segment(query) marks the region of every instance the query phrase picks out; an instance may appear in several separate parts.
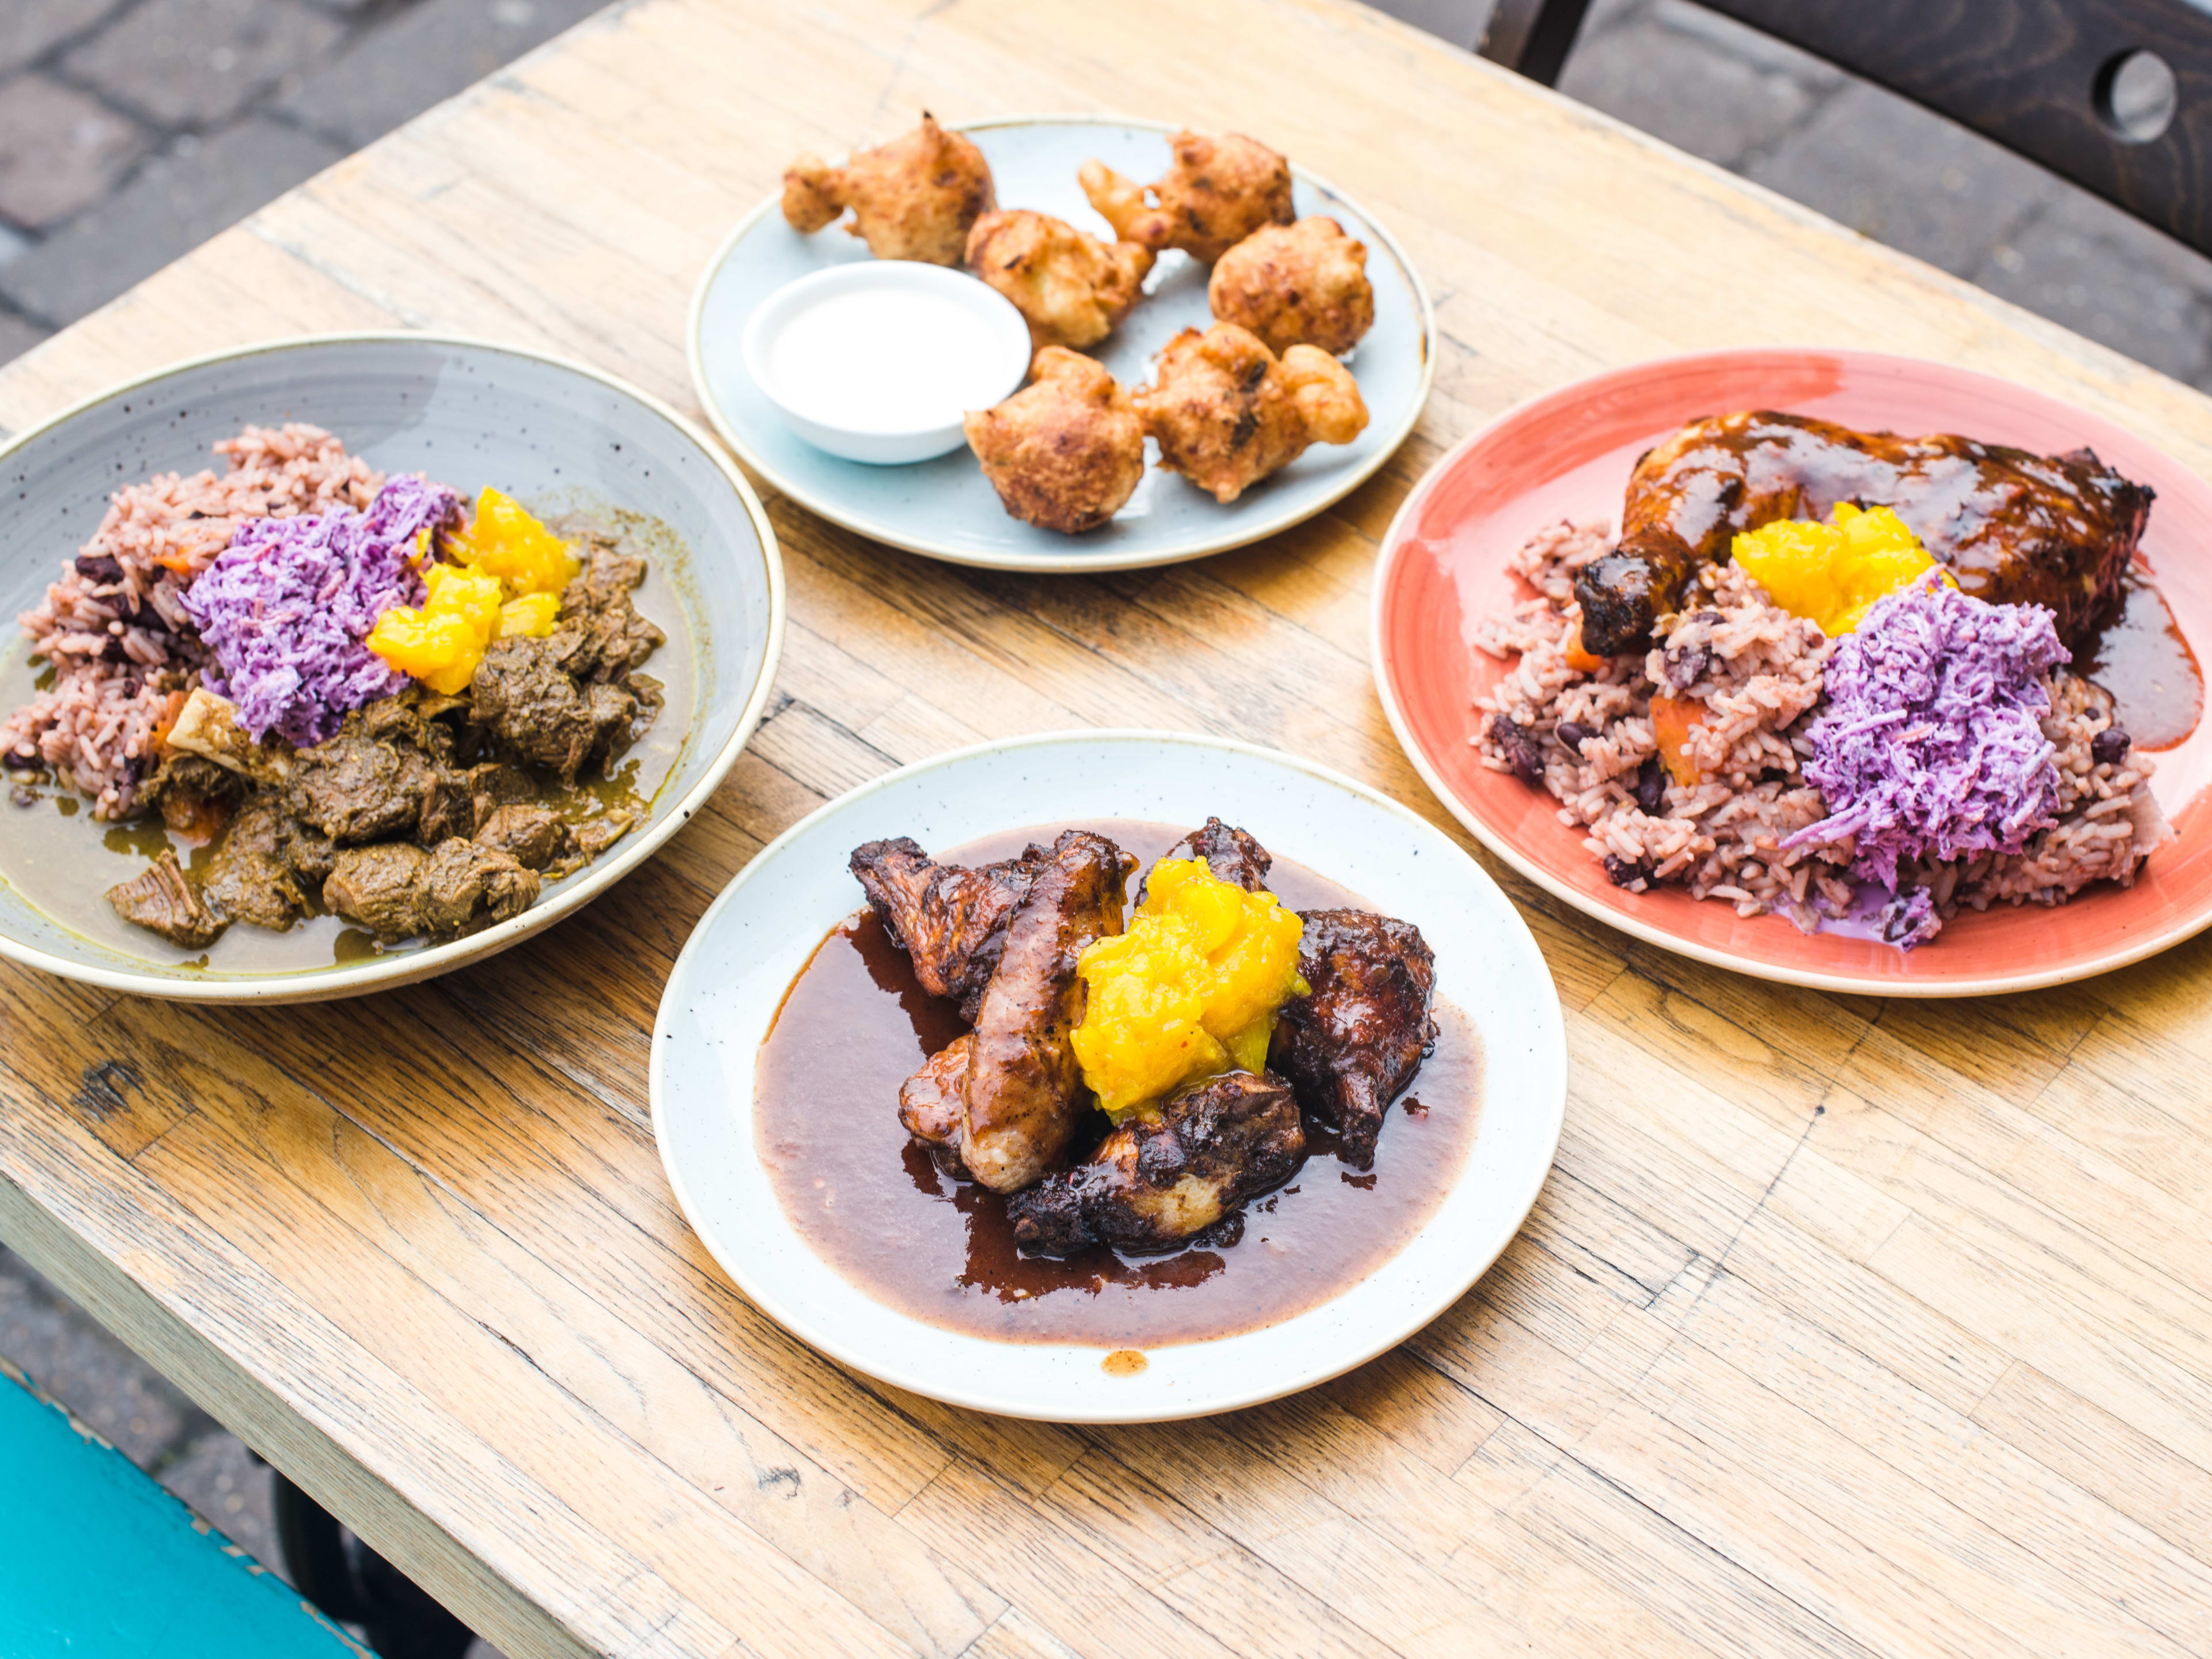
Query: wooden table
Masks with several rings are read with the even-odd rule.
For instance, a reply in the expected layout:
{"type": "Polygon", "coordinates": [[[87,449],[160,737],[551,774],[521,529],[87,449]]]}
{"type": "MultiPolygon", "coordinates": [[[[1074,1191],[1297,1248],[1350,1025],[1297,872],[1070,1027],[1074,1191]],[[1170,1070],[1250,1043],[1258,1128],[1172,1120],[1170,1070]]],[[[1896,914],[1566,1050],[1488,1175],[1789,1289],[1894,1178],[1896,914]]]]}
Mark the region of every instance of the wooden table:
{"type": "Polygon", "coordinates": [[[971,1416],[848,1376],[779,1331],[730,1288],[675,1210],[646,1121],[647,1032],[670,960],[710,896],[772,836],[823,800],[894,765],[986,737],[1098,722],[1198,729],[1273,742],[1364,776],[1452,827],[1393,744],[1367,678],[1365,591],[1376,538],[1413,479],[1451,441],[1515,401],[1583,374],[1662,352],[1767,341],[1869,345],[1968,363],[2075,399],[2212,468],[2212,403],[2153,374],[1358,6],[1314,0],[651,0],[604,16],[325,174],[0,374],[0,425],[19,427],[120,376],[234,341],[343,326],[428,325],[556,347],[690,406],[681,327],[702,261],[795,152],[892,134],[926,106],[947,120],[1023,110],[1113,111],[1259,133],[1376,209],[1427,274],[1445,337],[1433,403],[1396,463],[1321,522],[1208,563],[1093,581],[987,577],[887,552],[774,503],[793,595],[780,696],[713,809],[615,893],[544,939],[424,988],[318,1008],[196,1013],[0,969],[0,1232],[240,1433],[510,1654],[2186,1654],[2212,1644],[2212,937],[2089,985],[1949,1007],[1799,994],[1682,963],[1580,919],[1497,869],[1535,926],[1567,1006],[1573,1088],[1558,1166],[1524,1233],[1474,1293],[1407,1347],[1322,1390],[1235,1417],[1147,1430],[1079,1431],[971,1416]]]}

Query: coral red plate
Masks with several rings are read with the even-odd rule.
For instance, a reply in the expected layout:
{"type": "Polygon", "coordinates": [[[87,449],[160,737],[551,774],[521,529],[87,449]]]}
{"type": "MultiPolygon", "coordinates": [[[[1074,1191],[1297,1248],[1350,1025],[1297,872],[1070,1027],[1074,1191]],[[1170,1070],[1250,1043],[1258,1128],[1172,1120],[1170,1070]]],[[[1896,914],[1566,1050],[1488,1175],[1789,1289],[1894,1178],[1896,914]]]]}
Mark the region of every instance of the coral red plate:
{"type": "Polygon", "coordinates": [[[1961,913],[1933,943],[1911,952],[1836,933],[1804,934],[1778,916],[1740,917],[1726,902],[1693,900],[1678,888],[1637,896],[1614,888],[1582,845],[1582,831],[1559,823],[1551,797],[1481,765],[1473,745],[1476,699],[1505,668],[1468,643],[1477,622],[1529,592],[1505,562],[1534,531],[1562,518],[1617,518],[1633,460],[1660,438],[1696,417],[1745,408],[1779,409],[1901,434],[1951,432],[2048,453],[2087,445],[2124,475],[2153,486],[2158,494],[2139,556],[2202,661],[2212,635],[2212,486],[2138,436],[2060,401],[1990,376],[1931,362],[1869,353],[1802,349],[1725,351],[1656,361],[1595,377],[1525,404],[1456,447],[1423,478],[1391,525],[1378,565],[1370,623],[1376,689],[1398,738],[1432,790],[1486,845],[1531,879],[1589,914],[1655,945],[1773,981],[1879,995],[1958,996],[2023,989],[2103,973],[2173,945],[2212,924],[2212,721],[2158,755],[2153,787],[2179,837],[2152,856],[2133,888],[2092,887],[2065,905],[1961,913]]]}

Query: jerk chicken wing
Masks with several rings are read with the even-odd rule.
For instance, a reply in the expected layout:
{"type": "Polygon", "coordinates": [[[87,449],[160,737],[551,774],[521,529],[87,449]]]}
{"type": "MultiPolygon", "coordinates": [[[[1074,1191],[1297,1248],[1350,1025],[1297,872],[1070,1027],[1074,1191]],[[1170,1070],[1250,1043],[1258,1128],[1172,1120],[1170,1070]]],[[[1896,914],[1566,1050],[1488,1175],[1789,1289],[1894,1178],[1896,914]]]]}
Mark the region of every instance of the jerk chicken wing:
{"type": "Polygon", "coordinates": [[[1010,515],[1042,529],[1073,536],[1104,525],[1130,499],[1144,475],[1144,430],[1129,395],[1097,362],[1060,346],[1048,346],[1036,355],[1030,385],[990,410],[969,413],[963,424],[969,443],[1010,515]]]}
{"type": "Polygon", "coordinates": [[[965,260],[969,270],[1012,302],[1029,325],[1033,349],[1051,346],[1085,348],[1104,339],[1134,305],[1155,258],[1152,250],[1133,241],[1103,242],[1052,216],[1024,210],[988,211],[975,221],[966,242],[965,260]]]}
{"type": "Polygon", "coordinates": [[[1298,1109],[1289,1086],[1276,1076],[1231,1071],[1187,1086],[1153,1110],[1135,1116],[1112,1132],[1087,1162],[1012,1196],[1007,1204],[1018,1242],[1027,1250],[1062,1256],[1100,1243],[1132,1255],[1172,1250],[1291,1176],[1304,1158],[1305,1142],[1298,1109]]]}
{"type": "Polygon", "coordinates": [[[1078,176],[1086,198],[1121,238],[1158,252],[1176,247],[1209,265],[1262,225],[1293,222],[1292,179],[1286,159],[1257,141],[1236,134],[1212,137],[1185,131],[1170,138],[1175,160],[1168,173],[1152,185],[1139,185],[1096,160],[1085,162],[1078,176]]]}
{"type": "Polygon", "coordinates": [[[782,206],[787,222],[801,233],[814,233],[830,224],[848,207],[854,213],[850,233],[865,240],[873,256],[954,266],[961,263],[973,223],[995,204],[989,164],[974,143],[959,133],[947,132],[925,111],[920,128],[877,148],[856,153],[842,167],[832,167],[813,155],[799,156],[785,173],[782,206]]]}
{"type": "Polygon", "coordinates": [[[1968,594],[1992,603],[2039,602],[2054,611],[2060,638],[2072,647],[2100,620],[2143,531],[2154,492],[2118,475],[2086,448],[2051,458],[1950,434],[1911,437],[1863,433],[1823,421],[1768,410],[1710,417],[1694,422],[1641,457],[1630,477],[1617,550],[1589,563],[1576,580],[1585,651],[1601,657],[1641,647],[1658,617],[1674,610],[1698,568],[1729,559],[1735,534],[1786,518],[1826,518],[1838,501],[1893,507],[1968,594]]]}
{"type": "Polygon", "coordinates": [[[975,1020],[974,1045],[963,1097],[961,1153],[975,1179],[999,1192],[1013,1192],[1038,1180],[1063,1152],[1077,1123],[1082,1073],[1069,1036],[1084,1012],[1085,988],[1076,971],[1079,954],[1094,939],[1122,931],[1125,884],[1135,861],[1109,840],[1085,830],[1062,833],[1008,923],[999,963],[986,988],[975,1020]]]}
{"type": "MultiPolygon", "coordinates": [[[[1217,817],[1209,817],[1204,826],[1191,832],[1164,856],[1203,859],[1214,877],[1252,892],[1266,892],[1266,876],[1273,863],[1272,855],[1244,830],[1228,825],[1217,817]]],[[[1149,882],[1139,885],[1137,899],[1139,906],[1145,902],[1149,882]]]]}
{"type": "Polygon", "coordinates": [[[1348,443],[1365,428],[1369,416],[1353,377],[1334,356],[1309,345],[1292,345],[1279,361],[1254,333],[1233,323],[1218,322],[1202,334],[1187,327],[1169,342],[1155,359],[1153,383],[1132,397],[1146,434],[1159,442],[1164,469],[1180,472],[1224,504],[1235,501],[1247,487],[1285,466],[1315,442],[1348,443]]]}
{"type": "Polygon", "coordinates": [[[1349,351],[1374,321],[1374,290],[1365,271],[1367,252],[1364,244],[1347,235],[1334,219],[1313,216],[1289,226],[1264,226],[1224,254],[1214,268],[1208,287],[1209,304],[1216,319],[1240,324],[1279,356],[1297,343],[1310,345],[1336,356],[1349,351]]]}
{"type": "Polygon", "coordinates": [[[910,956],[918,981],[930,994],[956,1000],[971,1021],[1003,949],[1008,921],[1050,854],[1033,845],[1019,858],[974,868],[934,863],[914,841],[903,837],[866,843],[854,850],[848,864],[887,932],[910,956]]]}
{"type": "Polygon", "coordinates": [[[1300,912],[1304,925],[1298,970],[1312,990],[1285,1005],[1271,1044],[1268,1066],[1291,1080],[1301,1104],[1340,1131],[1344,1160],[1359,1167],[1370,1163],[1389,1103],[1408,1085],[1436,1038],[1437,1028],[1429,1012],[1434,988],[1434,956],[1416,927],[1401,921],[1352,908],[1300,912]]]}

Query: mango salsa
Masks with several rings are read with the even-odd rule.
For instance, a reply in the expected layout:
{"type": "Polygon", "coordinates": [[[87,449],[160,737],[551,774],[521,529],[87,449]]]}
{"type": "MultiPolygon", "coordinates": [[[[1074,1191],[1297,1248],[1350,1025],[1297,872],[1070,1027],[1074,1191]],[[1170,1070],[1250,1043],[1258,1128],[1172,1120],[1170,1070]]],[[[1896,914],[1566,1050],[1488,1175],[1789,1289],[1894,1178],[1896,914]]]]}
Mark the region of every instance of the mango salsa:
{"type": "Polygon", "coordinates": [[[1098,939],[1084,951],[1077,966],[1088,990],[1085,1012],[1071,1036],[1085,1084],[1116,1122],[1183,1085],[1234,1067],[1261,1071],[1277,1015],[1285,1002],[1310,990],[1297,971],[1303,922],[1270,894],[1252,893],[1216,877],[1201,860],[1163,859],[1152,866],[1146,895],[1123,933],[1098,939]]]}
{"type": "Polygon", "coordinates": [[[466,531],[447,539],[447,550],[459,563],[500,580],[511,598],[536,593],[558,594],[579,573],[582,565],[568,544],[504,493],[488,486],[480,492],[474,518],[466,531]]]}
{"type": "MultiPolygon", "coordinates": [[[[1905,586],[1936,564],[1906,524],[1889,507],[1860,508],[1849,502],[1838,502],[1826,524],[1814,520],[1779,520],[1735,537],[1732,558],[1785,610],[1815,622],[1831,638],[1855,630],[1877,601],[1905,586]]],[[[1948,572],[1942,577],[1947,586],[1957,586],[1948,572]]]]}
{"type": "Polygon", "coordinates": [[[427,592],[424,605],[386,610],[363,642],[391,666],[444,695],[456,695],[468,688],[490,641],[509,635],[545,638],[557,624],[561,592],[580,568],[580,562],[561,539],[503,493],[487,486],[481,493],[475,518],[466,532],[447,538],[444,549],[460,562],[438,562],[426,539],[420,552],[427,592]]]}

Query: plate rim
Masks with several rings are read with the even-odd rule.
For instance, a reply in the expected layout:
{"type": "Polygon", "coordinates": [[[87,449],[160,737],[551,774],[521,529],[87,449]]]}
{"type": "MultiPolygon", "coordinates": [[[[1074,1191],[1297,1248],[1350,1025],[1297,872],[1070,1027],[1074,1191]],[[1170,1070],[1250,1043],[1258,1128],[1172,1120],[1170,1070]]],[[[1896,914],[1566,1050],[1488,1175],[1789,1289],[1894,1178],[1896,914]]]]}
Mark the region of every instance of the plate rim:
{"type": "Polygon", "coordinates": [[[784,641],[787,598],[780,544],[764,506],[745,475],[697,423],[644,387],[577,359],[524,345],[439,330],[340,330],[276,337],[191,356],[108,385],[0,442],[0,463],[53,429],[118,397],[196,368],[307,348],[386,344],[448,346],[519,357],[574,374],[633,398],[690,440],[736,490],[755,529],[769,586],[768,637],[762,668],[731,735],[690,790],[586,881],[490,928],[401,957],[375,959],[364,964],[196,981],[62,958],[0,934],[0,957],[76,981],[166,1000],[231,1004],[298,1003],[337,1000],[418,982],[489,957],[567,916],[618,883],[684,827],[720,786],[757,727],[772,691],[784,641]]]}
{"type": "MultiPolygon", "coordinates": [[[[1386,246],[1411,283],[1420,322],[1422,362],[1415,393],[1402,420],[1373,456],[1310,507],[1289,518],[1247,531],[1231,530],[1188,549],[1122,553],[993,554],[917,536],[841,509],[783,476],[743,441],[714,396],[705,369],[702,343],[706,297],[733,249],[763,217],[779,208],[781,196],[771,193],[744,215],[711,254],[694,287],[685,330],[686,360],[694,391],[715,434],[771,487],[810,512],[848,531],[905,551],[965,567],[1038,574],[1076,574],[1157,568],[1230,551],[1286,532],[1328,510],[1382,470],[1413,434],[1432,395],[1438,335],[1433,303],[1419,271],[1392,232],[1361,202],[1304,167],[1291,162],[1293,177],[1357,208],[1372,234],[1386,246]]],[[[1186,129],[1180,124],[1100,113],[1036,113],[1000,116],[953,124],[945,130],[963,133],[1024,125],[1085,125],[1171,133],[1186,129]]]]}
{"type": "MultiPolygon", "coordinates": [[[[967,745],[894,769],[825,802],[782,831],[734,874],[696,922],[665,982],[652,1033],[648,1073],[649,1120],[660,1161],[687,1228],[738,1291],[783,1329],[821,1354],[866,1377],[961,1408],[1026,1420],[1088,1425],[1122,1425],[1183,1420],[1249,1408],[1318,1386],[1404,1344],[1464,1298],[1522,1231],[1557,1163],[1572,1073],[1565,1009],[1550,964],[1521,909],[1486,869],[1434,823],[1379,790],[1315,761],[1266,745],[1195,732],[1098,726],[1033,732],[967,745]],[[666,1124],[665,1052],[675,1035],[666,1021],[691,957],[723,909],[793,842],[830,814],[919,774],[1019,750],[1068,743],[1174,743],[1258,758],[1352,794],[1440,842],[1501,900],[1504,914],[1520,928],[1549,988],[1554,1041],[1547,1056],[1558,1085],[1544,1103],[1549,1108],[1544,1158],[1509,1206],[1516,1212],[1492,1251],[1480,1261],[1471,1261],[1384,1337],[1360,1341],[1291,1374],[1243,1388],[1208,1403],[1134,1411],[1058,1409],[975,1390],[961,1395],[901,1370],[897,1357],[863,1352],[817,1328],[811,1320],[749,1270],[732,1263],[696,1220],[691,1194],[672,1155],[666,1124]]],[[[883,1304],[884,1319],[940,1329],[883,1304]]],[[[1025,1347],[1099,1347],[1097,1344],[1023,1344],[1025,1347]]],[[[1328,1306],[1334,1297],[1293,1318],[1328,1306]]],[[[1472,1154],[1459,1179],[1474,1167],[1472,1154]]]]}
{"type": "MultiPolygon", "coordinates": [[[[1608,381],[1676,368],[1778,355],[1819,355],[1872,368],[1934,368],[2008,392],[2028,392],[2107,426],[2120,424],[2053,395],[1982,370],[1911,355],[1808,343],[1742,346],[1662,355],[1599,371],[1523,398],[1456,443],[1423,473],[1390,520],[1374,567],[1368,633],[1371,679],[1397,743],[1436,799],[1484,846],[1522,876],[1586,916],[1672,954],[1771,982],[1853,995],[1926,1000],[1972,998],[2049,988],[2101,975],[2171,950],[2212,926],[2212,903],[2192,919],[2088,960],[2043,969],[1942,981],[1875,980],[1851,974],[1748,960],[1726,950],[1683,939],[1583,892],[1553,876],[1465,805],[1413,740],[1386,667],[1383,627],[1395,566],[1412,538],[1409,527],[1442,478],[1476,447],[1546,405],[1608,381]]],[[[2154,441],[2131,432],[2133,440],[2159,449],[2154,441]]],[[[2194,473],[2167,456],[2176,469],[2194,473]]]]}

